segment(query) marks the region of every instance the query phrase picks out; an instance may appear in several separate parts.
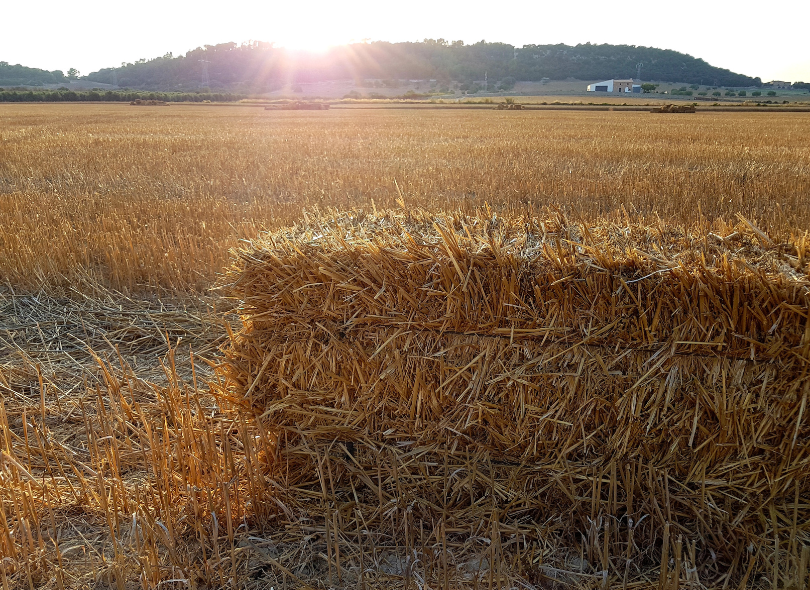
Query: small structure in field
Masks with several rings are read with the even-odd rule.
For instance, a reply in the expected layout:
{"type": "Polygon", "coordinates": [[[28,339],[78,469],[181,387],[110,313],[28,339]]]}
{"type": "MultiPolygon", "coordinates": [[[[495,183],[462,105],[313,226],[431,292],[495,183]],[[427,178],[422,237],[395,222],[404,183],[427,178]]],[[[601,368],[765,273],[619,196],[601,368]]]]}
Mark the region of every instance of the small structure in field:
{"type": "Polygon", "coordinates": [[[524,106],[522,104],[514,103],[499,103],[496,108],[498,110],[523,110],[524,106]]]}
{"type": "Polygon", "coordinates": [[[679,105],[669,104],[658,108],[654,108],[649,112],[656,113],[696,113],[696,108],[692,105],[679,105]]]}
{"type": "Polygon", "coordinates": [[[139,99],[134,100],[130,104],[134,106],[168,106],[168,103],[164,101],[155,100],[139,99]]]}
{"type": "Polygon", "coordinates": [[[587,92],[597,92],[620,93],[624,94],[629,93],[641,93],[641,84],[635,84],[633,79],[612,79],[601,82],[587,85],[587,92]]]}
{"type": "Polygon", "coordinates": [[[281,106],[271,106],[265,107],[265,110],[279,110],[277,109],[286,110],[327,110],[330,108],[330,104],[316,102],[296,101],[290,103],[279,105],[281,106]]]}

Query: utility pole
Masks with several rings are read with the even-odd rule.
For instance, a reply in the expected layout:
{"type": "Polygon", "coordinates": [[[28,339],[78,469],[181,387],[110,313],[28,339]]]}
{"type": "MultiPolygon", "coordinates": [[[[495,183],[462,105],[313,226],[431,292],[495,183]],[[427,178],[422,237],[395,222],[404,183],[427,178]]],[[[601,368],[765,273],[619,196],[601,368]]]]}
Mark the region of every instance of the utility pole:
{"type": "Polygon", "coordinates": [[[208,65],[209,61],[204,59],[200,59],[199,61],[202,65],[202,82],[201,86],[204,88],[210,88],[210,80],[208,70],[208,65]]]}
{"type": "Polygon", "coordinates": [[[643,63],[640,62],[636,65],[637,69],[637,77],[640,82],[641,79],[641,68],[643,67],[643,63]]]}

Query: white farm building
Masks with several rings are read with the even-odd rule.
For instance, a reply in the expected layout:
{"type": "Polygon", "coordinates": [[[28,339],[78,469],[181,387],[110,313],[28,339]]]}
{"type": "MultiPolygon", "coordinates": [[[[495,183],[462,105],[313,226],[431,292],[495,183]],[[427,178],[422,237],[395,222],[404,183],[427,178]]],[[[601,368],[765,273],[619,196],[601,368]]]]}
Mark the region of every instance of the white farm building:
{"type": "Polygon", "coordinates": [[[640,84],[635,84],[632,79],[613,79],[605,81],[587,85],[587,92],[624,93],[641,93],[641,88],[640,84]]]}

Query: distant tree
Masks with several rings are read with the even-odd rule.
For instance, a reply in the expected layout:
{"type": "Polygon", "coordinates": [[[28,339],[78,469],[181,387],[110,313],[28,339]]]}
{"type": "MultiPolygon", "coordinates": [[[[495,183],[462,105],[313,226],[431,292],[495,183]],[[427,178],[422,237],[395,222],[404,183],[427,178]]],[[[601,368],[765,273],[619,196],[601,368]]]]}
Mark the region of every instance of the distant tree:
{"type": "Polygon", "coordinates": [[[712,96],[718,97],[721,96],[721,92],[719,91],[714,91],[713,93],[712,91],[712,96]]]}
{"type": "Polygon", "coordinates": [[[80,76],[80,72],[76,69],[74,68],[70,68],[67,73],[67,75],[68,79],[72,80],[76,80],[80,76]]]}
{"type": "Polygon", "coordinates": [[[701,87],[697,84],[693,84],[689,87],[693,90],[697,90],[701,87]]]}
{"type": "Polygon", "coordinates": [[[646,93],[651,93],[655,91],[658,87],[660,85],[656,84],[648,83],[643,83],[641,86],[643,92],[646,93]]]}
{"type": "Polygon", "coordinates": [[[747,94],[745,90],[742,90],[738,92],[738,96],[742,96],[743,98],[747,94]]]}
{"type": "Polygon", "coordinates": [[[12,65],[5,61],[0,61],[0,86],[20,87],[25,86],[42,86],[46,84],[53,84],[65,81],[66,79],[62,71],[57,70],[49,71],[36,68],[29,68],[18,64],[12,65]]]}
{"type": "Polygon", "coordinates": [[[778,94],[774,91],[772,90],[767,92],[767,96],[775,96],[778,94]]]}
{"type": "Polygon", "coordinates": [[[761,96],[762,92],[757,90],[752,92],[752,96],[758,97],[761,96]]]}

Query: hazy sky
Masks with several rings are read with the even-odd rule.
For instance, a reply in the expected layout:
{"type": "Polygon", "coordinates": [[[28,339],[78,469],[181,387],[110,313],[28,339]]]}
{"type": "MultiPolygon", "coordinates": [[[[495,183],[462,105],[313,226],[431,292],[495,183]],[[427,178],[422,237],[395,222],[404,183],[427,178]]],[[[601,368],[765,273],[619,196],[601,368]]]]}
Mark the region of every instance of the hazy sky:
{"type": "Polygon", "coordinates": [[[517,0],[493,2],[417,0],[390,2],[363,0],[303,0],[175,1],[43,0],[36,2],[0,0],[0,60],[50,70],[76,68],[85,74],[98,69],[172,52],[177,55],[199,46],[230,41],[262,40],[295,47],[314,48],[360,40],[416,41],[425,38],[442,38],[470,43],[483,39],[514,44],[581,43],[608,43],[652,46],[684,52],[733,71],[767,80],[810,81],[810,48],[807,29],[810,18],[810,0],[781,0],[777,2],[726,1],[704,2],[561,0],[517,0]]]}

